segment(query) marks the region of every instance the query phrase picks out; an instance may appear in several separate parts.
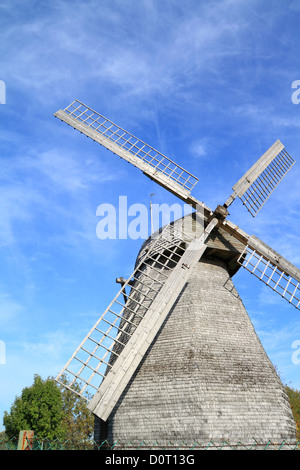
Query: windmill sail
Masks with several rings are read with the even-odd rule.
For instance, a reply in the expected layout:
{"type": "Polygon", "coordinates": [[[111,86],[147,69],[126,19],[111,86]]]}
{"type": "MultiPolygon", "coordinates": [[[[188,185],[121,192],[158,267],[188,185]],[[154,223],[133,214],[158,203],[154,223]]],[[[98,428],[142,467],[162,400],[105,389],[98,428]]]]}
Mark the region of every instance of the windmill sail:
{"type": "Polygon", "coordinates": [[[300,310],[300,270],[256,237],[252,235],[249,239],[244,251],[239,258],[238,261],[242,266],[257,277],[268,286],[270,287],[290,303],[300,310]]]}
{"type": "Polygon", "coordinates": [[[165,229],[147,256],[147,264],[151,263],[151,273],[156,272],[155,277],[147,275],[147,266],[143,266],[143,260],[131,276],[131,292],[126,303],[119,299],[126,284],[75,352],[64,368],[56,379],[59,383],[61,375],[66,373],[74,377],[67,387],[72,389],[73,384],[85,383],[77,394],[84,396],[88,387],[97,390],[88,407],[92,412],[103,420],[107,419],[121,394],[125,388],[157,333],[189,277],[193,265],[198,262],[206,248],[205,241],[213,229],[218,223],[218,219],[213,219],[204,231],[200,237],[190,238],[188,234],[184,234],[184,242],[182,234],[170,231],[170,225],[165,229]],[[147,281],[141,282],[139,274],[146,275],[147,281]],[[107,325],[105,332],[103,324],[107,325]]]}
{"type": "Polygon", "coordinates": [[[249,272],[254,275],[295,307],[300,310],[300,270],[290,262],[254,235],[251,236],[229,221],[225,221],[222,227],[242,243],[245,248],[238,258],[237,262],[249,272]]]}
{"type": "Polygon", "coordinates": [[[94,140],[103,146],[140,169],[147,176],[182,199],[186,202],[189,200],[191,191],[199,180],[195,176],[152,147],[103,116],[79,101],[76,100],[63,110],[58,111],[53,115],[94,140]]]}
{"type": "Polygon", "coordinates": [[[276,187],[291,168],[295,162],[291,156],[286,151],[282,143],[278,139],[269,149],[245,174],[233,187],[234,192],[230,198],[226,201],[225,206],[228,207],[234,200],[238,196],[251,214],[254,216],[258,213],[276,187]]]}
{"type": "Polygon", "coordinates": [[[127,280],[123,282],[120,290],[93,327],[86,336],[57,377],[58,382],[64,384],[61,380],[62,374],[67,374],[69,381],[65,386],[84,398],[88,401],[98,388],[142,319],[141,306],[148,306],[152,302],[162,286],[168,272],[170,263],[174,263],[181,252],[182,238],[165,229],[159,238],[155,240],[152,250],[148,253],[149,261],[148,262],[156,275],[144,273],[145,267],[142,258],[139,262],[134,271],[127,280]],[[125,289],[131,289],[130,296],[130,303],[127,302],[128,296],[125,289]],[[140,280],[142,272],[146,282],[140,280]]]}

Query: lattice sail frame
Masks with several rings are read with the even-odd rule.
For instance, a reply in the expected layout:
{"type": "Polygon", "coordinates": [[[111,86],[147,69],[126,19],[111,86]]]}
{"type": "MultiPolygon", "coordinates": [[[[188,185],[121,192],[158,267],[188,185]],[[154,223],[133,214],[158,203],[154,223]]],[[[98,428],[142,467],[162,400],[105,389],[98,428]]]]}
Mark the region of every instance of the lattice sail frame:
{"type": "Polygon", "coordinates": [[[153,244],[150,251],[146,253],[146,266],[143,257],[134,271],[122,287],[114,299],[83,340],[55,380],[89,402],[98,389],[114,363],[121,354],[125,346],[136,330],[140,322],[146,314],[168,276],[180,260],[194,237],[170,225],[165,228],[153,244]],[[147,271],[147,266],[151,267],[151,276],[147,271]],[[126,288],[130,288],[130,295],[126,294],[126,288]],[[67,378],[67,384],[64,379],[64,374],[67,378]]]}
{"type": "Polygon", "coordinates": [[[288,153],[281,142],[278,139],[233,187],[234,192],[232,196],[226,201],[225,205],[229,206],[238,195],[239,198],[254,218],[280,182],[296,162],[288,153]]]}
{"type": "Polygon", "coordinates": [[[140,169],[149,177],[157,182],[178,196],[186,199],[198,181],[198,178],[152,147],[108,119],[91,108],[79,101],[75,100],[63,110],[58,111],[53,115],[86,135],[140,169]]]}
{"type": "Polygon", "coordinates": [[[243,203],[254,217],[266,202],[276,187],[291,168],[295,162],[289,154],[284,150],[282,150],[254,182],[250,187],[240,198],[243,203]]]}
{"type": "Polygon", "coordinates": [[[289,263],[281,258],[282,261],[277,262],[274,258],[270,259],[270,255],[265,253],[263,255],[261,249],[253,246],[251,246],[251,237],[249,243],[245,248],[238,260],[239,264],[252,274],[253,274],[265,284],[280,295],[300,311],[300,271],[292,265],[285,268],[284,264],[289,263]]]}

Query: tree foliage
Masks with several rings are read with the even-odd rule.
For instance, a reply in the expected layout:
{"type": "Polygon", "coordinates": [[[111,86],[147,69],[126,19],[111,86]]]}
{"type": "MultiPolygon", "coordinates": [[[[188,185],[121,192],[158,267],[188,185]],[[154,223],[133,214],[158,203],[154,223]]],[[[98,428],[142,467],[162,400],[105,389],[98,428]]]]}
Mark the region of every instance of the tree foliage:
{"type": "MultiPolygon", "coordinates": [[[[87,441],[93,437],[94,427],[94,418],[92,413],[88,409],[86,400],[81,397],[70,390],[61,385],[59,387],[61,392],[63,404],[63,421],[66,431],[66,438],[68,442],[77,441],[87,441]]],[[[68,381],[66,375],[62,375],[60,379],[61,382],[67,385],[68,381]]],[[[79,391],[80,387],[77,383],[71,386],[74,391],[79,391]]]]}
{"type": "Polygon", "coordinates": [[[300,441],[300,391],[298,391],[290,387],[286,386],[286,391],[289,398],[290,403],[292,410],[297,429],[297,440],[300,441]]]}
{"type": "MultiPolygon", "coordinates": [[[[37,438],[50,440],[59,439],[64,439],[70,442],[87,441],[93,436],[93,416],[86,406],[86,401],[75,394],[71,391],[62,386],[58,386],[53,377],[43,381],[39,375],[35,375],[33,385],[22,390],[21,396],[16,398],[9,413],[5,411],[3,421],[6,435],[9,439],[18,436],[20,430],[33,430],[37,438]]],[[[67,382],[67,378],[62,376],[62,381],[67,382]]]]}
{"type": "Polygon", "coordinates": [[[65,434],[65,430],[63,424],[63,403],[60,391],[55,384],[53,380],[49,378],[43,381],[39,375],[35,375],[33,386],[24,388],[20,397],[16,397],[9,414],[5,411],[3,421],[7,436],[11,438],[18,435],[20,430],[33,430],[35,434],[42,439],[48,439],[63,438],[65,434]]]}

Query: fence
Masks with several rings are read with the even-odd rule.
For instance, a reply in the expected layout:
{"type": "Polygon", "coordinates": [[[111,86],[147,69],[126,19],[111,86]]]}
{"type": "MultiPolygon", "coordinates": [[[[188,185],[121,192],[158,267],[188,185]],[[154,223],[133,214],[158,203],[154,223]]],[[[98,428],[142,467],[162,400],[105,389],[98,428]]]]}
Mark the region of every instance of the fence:
{"type": "MultiPolygon", "coordinates": [[[[72,440],[61,440],[57,439],[51,440],[44,440],[34,436],[25,450],[91,450],[114,451],[140,451],[144,450],[154,452],[159,451],[161,452],[166,451],[170,452],[177,451],[182,451],[215,450],[299,450],[300,441],[296,442],[290,443],[284,441],[275,443],[270,441],[266,443],[262,443],[254,441],[248,444],[240,443],[232,444],[226,441],[216,443],[211,441],[206,444],[196,442],[194,445],[188,445],[183,442],[178,445],[170,442],[166,445],[160,445],[159,442],[148,443],[144,442],[137,444],[130,442],[125,443],[119,442],[110,443],[104,441],[98,445],[93,441],[89,440],[85,442],[72,440]]],[[[4,437],[0,441],[0,451],[5,450],[18,450],[19,437],[10,438],[4,437]]]]}

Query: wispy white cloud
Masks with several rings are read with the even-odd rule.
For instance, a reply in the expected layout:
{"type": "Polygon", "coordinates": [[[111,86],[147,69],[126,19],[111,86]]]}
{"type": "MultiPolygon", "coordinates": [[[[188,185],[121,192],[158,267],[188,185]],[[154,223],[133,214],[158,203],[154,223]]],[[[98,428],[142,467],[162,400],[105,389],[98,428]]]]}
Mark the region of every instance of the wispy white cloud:
{"type": "Polygon", "coordinates": [[[24,311],[24,307],[21,303],[16,300],[12,298],[10,294],[5,292],[0,292],[0,314],[1,330],[2,334],[5,332],[11,332],[15,329],[14,325],[19,321],[20,317],[24,311]]]}
{"type": "Polygon", "coordinates": [[[47,213],[50,222],[54,215],[62,214],[71,226],[72,220],[76,221],[76,225],[85,218],[84,213],[90,218],[90,210],[96,211],[96,207],[89,209],[90,204],[89,199],[90,191],[106,182],[116,181],[123,172],[105,172],[105,164],[92,157],[86,157],[80,161],[77,155],[57,149],[51,149],[39,154],[34,153],[0,161],[1,177],[2,182],[1,193],[2,202],[0,210],[1,239],[3,243],[13,243],[18,229],[19,237],[26,237],[24,230],[20,231],[18,223],[22,222],[23,229],[25,225],[27,229],[36,227],[36,219],[44,220],[47,213]],[[68,207],[63,201],[67,197],[68,207]],[[81,213],[77,214],[79,204],[81,213]]]}
{"type": "Polygon", "coordinates": [[[93,15],[92,11],[98,4],[91,1],[84,5],[80,2],[73,2],[72,18],[69,18],[69,4],[53,3],[53,8],[48,8],[44,13],[28,15],[27,21],[14,9],[6,9],[14,20],[4,31],[4,43],[9,45],[9,50],[5,51],[8,77],[14,79],[20,86],[36,90],[36,95],[39,100],[49,100],[50,96],[68,94],[73,86],[73,93],[92,81],[97,88],[97,81],[107,88],[107,84],[119,86],[118,94],[122,93],[129,94],[143,98],[150,95],[179,93],[182,97],[191,93],[185,88],[205,81],[208,73],[212,78],[217,76],[217,70],[224,70],[223,60],[243,54],[252,55],[252,50],[247,44],[246,33],[252,26],[247,18],[249,6],[245,8],[242,2],[235,0],[223,0],[217,3],[213,2],[193,6],[194,13],[183,6],[179,8],[176,2],[171,2],[170,6],[163,9],[157,2],[142,2],[140,9],[146,8],[147,14],[143,20],[136,14],[136,6],[116,4],[117,8],[103,4],[100,13],[93,15]],[[48,94],[39,94],[48,89],[48,94]]]}
{"type": "Polygon", "coordinates": [[[211,138],[207,137],[203,137],[192,141],[189,147],[189,149],[190,155],[196,159],[202,159],[206,157],[210,158],[214,158],[215,154],[219,152],[219,149],[220,143],[213,142],[211,138]]]}

